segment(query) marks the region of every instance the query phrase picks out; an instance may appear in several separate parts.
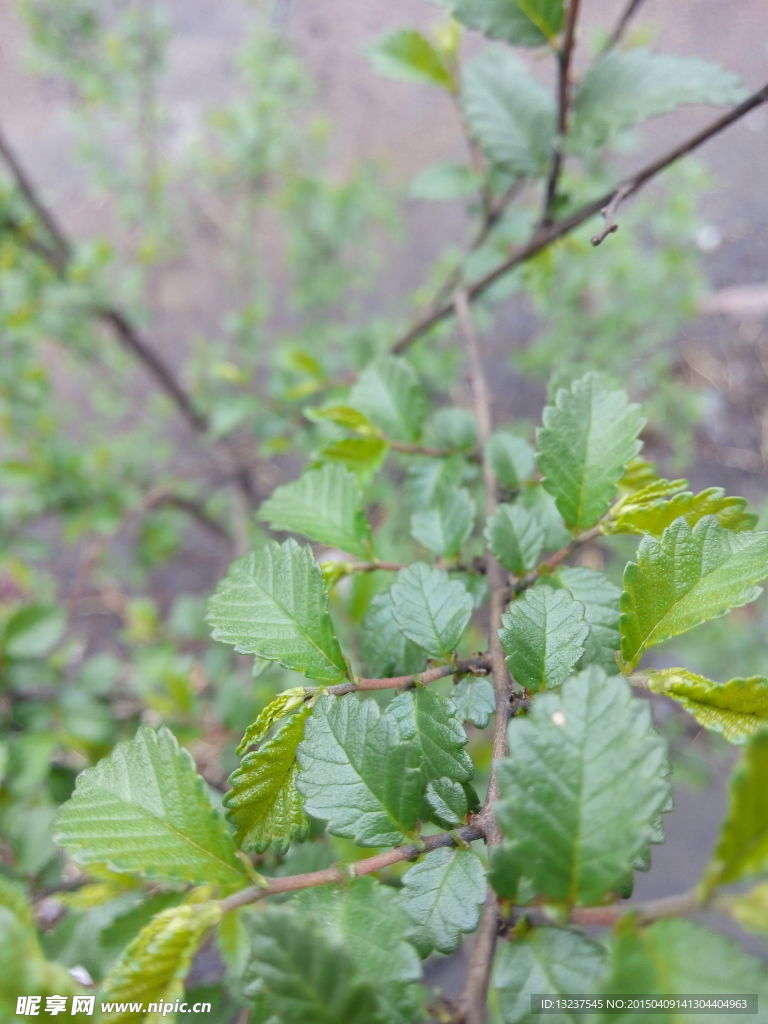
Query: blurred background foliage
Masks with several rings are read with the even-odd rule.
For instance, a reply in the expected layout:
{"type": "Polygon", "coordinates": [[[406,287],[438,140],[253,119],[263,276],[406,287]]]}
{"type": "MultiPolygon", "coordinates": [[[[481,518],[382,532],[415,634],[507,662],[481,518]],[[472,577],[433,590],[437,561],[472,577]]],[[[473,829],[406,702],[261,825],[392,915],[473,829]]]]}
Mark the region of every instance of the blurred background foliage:
{"type": "MultiPolygon", "coordinates": [[[[41,905],[49,954],[100,977],[129,938],[172,894],[141,903],[128,882],[104,904],[92,886],[46,908],[46,897],[79,882],[50,840],[54,809],[72,790],[75,776],[143,722],[167,724],[190,749],[213,789],[224,791],[241,731],[272,693],[297,682],[276,666],[254,679],[243,660],[209,641],[203,617],[205,599],[233,555],[265,535],[253,513],[259,502],[323,447],[368,478],[376,467],[375,443],[343,444],[344,432],[332,424],[311,424],[303,413],[309,401],[332,395],[345,374],[391,344],[446,281],[479,276],[529,233],[539,212],[539,192],[493,165],[441,161],[404,181],[395,160],[359,162],[341,169],[332,154],[339,129],[323,115],[323,91],[292,46],[283,4],[248,4],[248,31],[231,57],[231,99],[192,113],[176,104],[166,82],[179,26],[179,4],[166,0],[19,0],[14,12],[26,21],[27,61],[57,95],[65,95],[84,196],[94,209],[91,232],[60,240],[45,229],[13,175],[0,173],[0,785],[0,861],[5,874],[28,885],[41,905]],[[388,282],[413,269],[425,207],[433,225],[445,218],[471,239],[484,219],[483,202],[497,203],[512,188],[517,194],[469,254],[456,244],[439,247],[399,296],[388,282]],[[122,316],[172,364],[191,408],[185,410],[120,333],[114,317],[122,316]]],[[[716,242],[702,210],[713,176],[690,160],[621,212],[621,230],[595,251],[581,231],[504,278],[479,305],[480,324],[491,334],[497,420],[532,421],[550,377],[556,385],[589,367],[599,367],[644,403],[650,423],[645,442],[663,470],[755,493],[763,464],[759,407],[738,444],[710,429],[728,395],[717,374],[719,339],[695,355],[681,341],[711,290],[702,254],[716,242]]],[[[756,671],[767,626],[759,611],[744,610],[686,642],[685,663],[714,677],[756,671]]],[[[371,493],[382,553],[408,536],[408,519],[435,481],[395,457],[392,475],[374,480],[371,493]],[[406,502],[384,514],[381,499],[404,485],[406,502]]],[[[410,357],[432,393],[460,403],[462,364],[447,327],[435,329],[410,357]]],[[[562,203],[575,204],[609,186],[636,141],[626,134],[567,170],[562,203]]],[[[666,707],[661,716],[689,783],[706,785],[723,752],[716,741],[683,731],[680,716],[666,707]]],[[[377,582],[360,574],[338,588],[334,613],[343,633],[359,621],[377,582]]],[[[343,839],[304,845],[271,870],[303,871],[352,854],[343,839]]],[[[450,64],[459,60],[457,31],[437,7],[429,10],[434,44],[450,64]]],[[[426,442],[461,447],[461,432],[474,429],[461,415],[433,419],[426,442]]],[[[443,463],[444,482],[472,475],[473,467],[460,458],[443,463]]],[[[373,61],[387,74],[394,70],[379,51],[373,61]]],[[[630,43],[648,41],[646,27],[630,43]]],[[[53,214],[68,225],[67,209],[53,214]]]]}

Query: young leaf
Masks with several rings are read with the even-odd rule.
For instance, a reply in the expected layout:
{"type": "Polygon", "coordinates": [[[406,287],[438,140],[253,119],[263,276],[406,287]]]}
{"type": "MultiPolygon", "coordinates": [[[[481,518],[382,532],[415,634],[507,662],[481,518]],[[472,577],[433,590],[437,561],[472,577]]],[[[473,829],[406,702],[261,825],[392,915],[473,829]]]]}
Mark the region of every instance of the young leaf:
{"type": "Polygon", "coordinates": [[[295,532],[324,545],[338,548],[363,557],[370,555],[372,543],[370,526],[361,507],[356,475],[339,465],[328,463],[319,468],[309,470],[296,480],[277,488],[259,510],[259,517],[270,524],[274,530],[295,532]]]}
{"type": "MultiPolygon", "coordinates": [[[[532,933],[501,944],[494,968],[494,986],[498,992],[501,1017],[505,1024],[534,1024],[539,1018],[531,1013],[531,994],[540,993],[555,997],[565,997],[573,993],[589,993],[595,990],[604,968],[606,954],[602,947],[577,932],[556,928],[546,927],[537,929],[532,933]]],[[[563,1010],[554,1017],[560,1024],[579,1024],[581,1016],[563,1010]]]]}
{"type": "Polygon", "coordinates": [[[372,599],[362,621],[360,637],[361,655],[370,675],[376,677],[403,675],[420,672],[424,669],[428,656],[423,649],[403,635],[396,619],[389,591],[375,595],[372,599]]]}
{"type": "Polygon", "coordinates": [[[763,882],[745,892],[728,897],[727,901],[718,904],[718,910],[722,906],[743,928],[761,934],[768,934],[768,882],[763,882]]]}
{"type": "MultiPolygon", "coordinates": [[[[693,922],[680,919],[658,921],[647,928],[640,928],[630,919],[626,919],[617,927],[611,949],[610,972],[602,987],[602,992],[609,995],[642,993],[645,997],[684,995],[694,993],[757,993],[760,1006],[768,998],[764,964],[746,954],[735,941],[693,922]]],[[[606,1020],[628,1024],[637,1019],[637,1014],[624,1009],[605,1015],[606,1020]]],[[[653,1013],[653,1020],[663,1024],[675,1024],[681,1020],[678,1012],[661,1012],[653,1013]]],[[[714,1019],[728,1017],[727,1012],[712,1015],[714,1019]]]]}
{"type": "Polygon", "coordinates": [[[593,526],[608,508],[627,464],[640,448],[638,435],[645,422],[637,405],[629,403],[625,392],[608,390],[595,374],[589,373],[571,385],[558,391],[554,403],[544,410],[543,425],[537,433],[539,467],[543,475],[543,485],[553,496],[566,524],[573,529],[582,530],[593,526]]]}
{"type": "Polygon", "coordinates": [[[415,373],[409,363],[400,357],[383,356],[363,370],[349,393],[348,402],[350,406],[361,411],[389,437],[401,441],[411,442],[419,440],[426,410],[426,399],[415,373]]]}
{"type": "Polygon", "coordinates": [[[765,872],[768,868],[768,731],[761,731],[752,736],[746,746],[741,760],[735,770],[731,781],[729,807],[712,860],[702,882],[705,892],[711,892],[715,887],[765,872]]]}
{"type": "Polygon", "coordinates": [[[385,716],[393,718],[397,722],[401,740],[417,748],[424,786],[428,781],[444,777],[464,783],[473,777],[473,763],[465,749],[467,737],[463,727],[456,715],[456,709],[450,700],[432,690],[423,687],[401,693],[387,707],[385,716]]]}
{"type": "Polygon", "coordinates": [[[744,90],[737,76],[713,63],[699,59],[657,54],[643,48],[624,50],[614,48],[603,56],[588,69],[575,92],[570,132],[575,140],[592,147],[600,146],[620,133],[649,118],[664,114],[682,105],[704,103],[723,107],[737,102],[744,97],[744,90]]]}
{"type": "Polygon", "coordinates": [[[492,552],[506,569],[518,576],[522,576],[536,565],[544,545],[545,533],[538,519],[529,511],[519,504],[500,504],[487,524],[485,535],[492,552]]]}
{"type": "Polygon", "coordinates": [[[409,940],[410,920],[398,902],[395,892],[371,878],[357,878],[341,892],[326,888],[309,890],[301,894],[299,900],[311,926],[321,928],[326,939],[346,950],[359,974],[374,986],[387,1024],[420,1024],[425,1019],[423,993],[415,983],[421,979],[421,965],[416,951],[409,940]]]}
{"type": "Polygon", "coordinates": [[[742,744],[757,731],[768,726],[768,678],[761,676],[732,679],[725,683],[717,683],[683,668],[660,669],[647,671],[648,687],[653,692],[662,694],[677,701],[704,727],[721,733],[732,743],[742,744]]]}
{"type": "Polygon", "coordinates": [[[356,474],[359,480],[364,483],[382,466],[390,447],[387,442],[379,438],[346,438],[325,444],[320,450],[316,462],[328,461],[341,464],[356,474]]]}
{"type": "Polygon", "coordinates": [[[240,743],[236,749],[237,755],[242,755],[251,746],[262,742],[274,724],[301,706],[314,691],[304,687],[295,687],[282,692],[263,708],[256,720],[246,730],[240,743]]]}
{"type": "Polygon", "coordinates": [[[621,590],[610,581],[603,573],[583,567],[570,567],[560,570],[552,580],[554,584],[561,586],[577,601],[584,606],[586,620],[590,628],[581,665],[598,665],[610,674],[618,673],[617,656],[620,646],[620,634],[619,627],[621,590]]]}
{"type": "MultiPolygon", "coordinates": [[[[677,517],[684,516],[691,527],[706,515],[716,515],[722,527],[736,532],[753,529],[759,517],[746,511],[747,502],[744,498],[726,496],[722,488],[713,487],[699,493],[683,492],[671,496],[659,497],[651,490],[652,498],[646,490],[633,497],[620,502],[603,527],[604,533],[650,534],[658,537],[677,517]]],[[[684,482],[673,481],[672,485],[684,482]]],[[[658,481],[661,485],[667,481],[658,481]]]]}
{"type": "Polygon", "coordinates": [[[466,489],[460,488],[454,491],[440,494],[434,506],[414,513],[411,518],[411,532],[414,538],[431,551],[449,558],[456,557],[472,532],[475,514],[475,503],[466,489]]]}
{"type": "Polygon", "coordinates": [[[477,926],[486,893],[485,869],[479,857],[470,850],[458,848],[440,848],[430,852],[404,874],[400,902],[413,921],[412,938],[423,959],[433,952],[450,953],[460,944],[462,934],[473,931],[477,926]]]}
{"type": "Polygon", "coordinates": [[[584,606],[564,591],[543,586],[525,592],[522,597],[512,603],[502,617],[502,628],[499,632],[507,663],[515,680],[529,691],[558,687],[568,676],[583,654],[589,628],[584,618],[584,606]]]}
{"type": "Polygon", "coordinates": [[[494,39],[499,39],[514,45],[534,47],[553,43],[562,26],[563,16],[563,0],[458,0],[454,5],[454,15],[458,21],[494,39]]]}
{"type": "Polygon", "coordinates": [[[305,838],[308,830],[308,822],[303,810],[303,802],[295,784],[298,767],[296,757],[298,747],[303,738],[306,719],[312,708],[306,705],[284,722],[272,738],[256,750],[248,752],[229,780],[231,787],[224,800],[228,817],[236,829],[236,841],[243,849],[261,852],[271,844],[279,852],[284,852],[290,843],[305,838]]]}
{"type": "Polygon", "coordinates": [[[459,721],[468,721],[481,729],[486,727],[491,716],[495,711],[495,697],[493,687],[489,680],[485,678],[470,679],[464,678],[454,688],[451,694],[459,721]]]}
{"type": "Polygon", "coordinates": [[[348,950],[329,941],[320,928],[309,927],[306,916],[289,907],[271,907],[257,916],[253,923],[252,940],[252,956],[245,972],[245,994],[256,1006],[256,1021],[278,1021],[282,1024],[341,1024],[386,1024],[375,986],[358,972],[348,950]]]}
{"type": "Polygon", "coordinates": [[[501,486],[510,490],[517,490],[534,475],[535,463],[535,454],[531,446],[525,440],[505,431],[500,431],[491,435],[486,447],[486,454],[493,472],[501,486]]]}
{"type": "Polygon", "coordinates": [[[544,173],[550,158],[555,129],[555,110],[550,94],[533,78],[525,67],[511,52],[488,49],[466,65],[463,83],[463,107],[472,136],[490,160],[517,178],[535,178],[544,173]]]}
{"type": "Polygon", "coordinates": [[[374,65],[381,74],[404,80],[437,85],[451,91],[454,85],[451,73],[440,54],[427,38],[417,31],[405,29],[391,33],[369,50],[369,54],[374,65]]]}
{"type": "Polygon", "coordinates": [[[629,562],[625,570],[621,609],[622,654],[626,667],[631,670],[636,666],[645,650],[756,599],[762,590],[754,584],[768,576],[768,533],[734,533],[721,527],[715,516],[706,516],[692,529],[683,517],[664,530],[660,540],[646,535],[639,545],[636,563],[629,562]]]}
{"type": "Polygon", "coordinates": [[[375,438],[379,436],[380,432],[370,420],[359,411],[349,406],[335,404],[330,406],[308,409],[305,414],[308,418],[320,422],[327,421],[356,433],[364,437],[375,438]]]}
{"type": "Polygon", "coordinates": [[[514,857],[536,893],[558,902],[598,904],[607,893],[622,888],[636,863],[657,836],[658,817],[668,806],[670,789],[666,778],[665,745],[651,727],[648,705],[634,698],[627,683],[594,669],[565,683],[560,693],[537,694],[527,719],[515,719],[509,724],[509,756],[498,763],[499,798],[495,813],[514,857]]]}
{"type": "Polygon", "coordinates": [[[397,579],[390,589],[394,616],[403,634],[434,657],[448,658],[452,655],[459,643],[473,611],[472,598],[462,583],[451,579],[445,571],[430,568],[422,563],[417,563],[398,573],[397,579]]]}
{"type": "Polygon", "coordinates": [[[220,921],[222,914],[220,905],[214,901],[204,903],[189,904],[164,910],[151,921],[128,946],[103,983],[101,998],[104,1002],[123,1003],[123,1008],[107,1015],[105,1019],[110,1024],[142,1024],[146,1018],[146,1007],[153,1002],[172,1002],[181,996],[184,990],[183,981],[190,967],[192,960],[207,932],[220,921]]]}
{"type": "Polygon", "coordinates": [[[269,542],[261,549],[234,561],[208,605],[208,618],[214,638],[233,645],[238,652],[278,661],[286,667],[327,682],[335,682],[347,676],[347,666],[335,635],[328,609],[328,594],[310,548],[289,540],[281,544],[269,542]]]}
{"type": "Polygon", "coordinates": [[[361,700],[352,694],[338,698],[321,695],[309,720],[298,754],[300,769],[296,782],[298,790],[305,795],[305,808],[308,813],[327,821],[329,830],[335,834],[350,837],[363,846],[394,845],[403,841],[415,825],[420,803],[422,776],[414,746],[401,741],[397,724],[392,716],[381,715],[377,704],[371,700],[361,700]]]}
{"type": "Polygon", "coordinates": [[[225,824],[210,802],[204,781],[197,771],[190,754],[179,746],[174,736],[164,727],[157,731],[142,725],[132,741],[119,743],[108,757],[79,775],[73,795],[60,809],[55,827],[54,841],[67,848],[80,864],[108,864],[113,870],[131,872],[153,879],[233,886],[243,885],[245,872],[235,854],[234,842],[225,824]]]}

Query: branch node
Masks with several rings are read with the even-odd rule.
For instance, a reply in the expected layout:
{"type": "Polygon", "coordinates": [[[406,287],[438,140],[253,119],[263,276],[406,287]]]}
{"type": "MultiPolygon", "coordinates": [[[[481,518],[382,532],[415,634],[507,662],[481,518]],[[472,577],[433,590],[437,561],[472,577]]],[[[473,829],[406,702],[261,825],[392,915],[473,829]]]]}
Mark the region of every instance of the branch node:
{"type": "Polygon", "coordinates": [[[631,185],[624,185],[618,188],[610,200],[600,211],[605,221],[605,227],[591,238],[591,244],[596,247],[600,245],[605,239],[609,235],[617,231],[619,226],[615,219],[617,214],[618,209],[621,203],[631,191],[631,185]]]}

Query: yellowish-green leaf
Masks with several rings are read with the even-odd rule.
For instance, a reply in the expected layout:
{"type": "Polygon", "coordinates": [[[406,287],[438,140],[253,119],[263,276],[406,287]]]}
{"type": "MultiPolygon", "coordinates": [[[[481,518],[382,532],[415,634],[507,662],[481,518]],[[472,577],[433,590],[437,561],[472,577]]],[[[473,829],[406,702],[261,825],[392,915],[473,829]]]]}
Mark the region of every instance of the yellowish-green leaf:
{"type": "Polygon", "coordinates": [[[439,52],[425,36],[414,30],[406,29],[397,31],[387,36],[369,51],[373,64],[380,73],[395,78],[437,85],[451,91],[454,86],[453,77],[439,52]]]}
{"type": "Polygon", "coordinates": [[[764,882],[743,893],[717,901],[717,908],[726,910],[743,928],[761,934],[768,934],[768,882],[764,882]]]}
{"type": "Polygon", "coordinates": [[[251,746],[261,742],[275,723],[301,706],[307,699],[313,691],[305,687],[295,687],[282,692],[269,703],[261,712],[255,721],[247,728],[241,741],[236,750],[237,755],[241,755],[251,746]]]}
{"type": "Polygon", "coordinates": [[[650,690],[676,700],[704,727],[722,733],[726,739],[733,743],[742,744],[752,735],[761,729],[768,727],[768,678],[761,676],[732,679],[725,683],[718,683],[683,668],[669,668],[661,670],[651,670],[646,673],[650,690]]]}
{"type": "Polygon", "coordinates": [[[715,516],[705,516],[692,529],[685,518],[678,519],[665,530],[659,539],[646,535],[638,547],[637,562],[630,562],[625,569],[621,609],[622,654],[626,669],[631,670],[637,665],[645,650],[754,600],[762,592],[756,583],[768,576],[768,533],[736,533],[722,528],[715,516]]]}
{"type": "MultiPolygon", "coordinates": [[[[744,498],[726,496],[722,488],[713,487],[696,494],[687,491],[668,496],[658,497],[664,481],[659,481],[657,485],[653,485],[631,498],[620,502],[602,527],[604,533],[650,534],[658,537],[679,516],[683,516],[692,527],[706,515],[715,515],[724,528],[736,531],[752,530],[757,522],[757,516],[746,511],[747,502],[744,498]]],[[[670,482],[670,487],[683,481],[670,482]]]]}
{"type": "Polygon", "coordinates": [[[306,415],[313,420],[330,422],[365,437],[379,437],[381,432],[363,413],[349,406],[343,405],[333,405],[321,408],[307,410],[306,415]]]}
{"type": "Polygon", "coordinates": [[[713,857],[702,881],[703,890],[710,893],[715,887],[768,871],[768,731],[759,731],[746,744],[743,755],[732,776],[728,810],[713,857]]]}
{"type": "Polygon", "coordinates": [[[173,1002],[183,994],[183,982],[196,952],[208,931],[220,921],[222,913],[219,903],[212,901],[207,903],[178,906],[161,912],[146,926],[126,949],[105,980],[100,995],[102,1001],[125,1003],[125,1008],[104,1016],[104,1024],[141,1024],[150,1016],[146,1009],[150,1003],[161,1001],[173,1002]]]}
{"type": "Polygon", "coordinates": [[[296,756],[298,747],[303,738],[305,723],[312,707],[305,705],[284,723],[270,740],[245,755],[240,766],[230,777],[231,788],[224,800],[229,820],[235,825],[237,843],[245,849],[260,852],[272,845],[279,851],[285,850],[291,842],[305,838],[308,828],[308,821],[303,809],[303,801],[295,785],[298,768],[296,756]]]}

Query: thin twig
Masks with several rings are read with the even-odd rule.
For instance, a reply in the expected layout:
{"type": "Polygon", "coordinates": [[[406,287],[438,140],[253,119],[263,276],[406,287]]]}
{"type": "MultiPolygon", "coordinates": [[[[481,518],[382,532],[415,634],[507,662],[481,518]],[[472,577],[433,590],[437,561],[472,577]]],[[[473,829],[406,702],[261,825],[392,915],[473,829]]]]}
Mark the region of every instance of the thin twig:
{"type": "MultiPolygon", "coordinates": [[[[490,603],[489,642],[491,670],[495,696],[496,712],[492,748],[494,761],[504,756],[507,751],[507,724],[510,716],[513,685],[499,637],[502,616],[506,601],[507,573],[489,550],[485,557],[490,603]]],[[[495,893],[488,887],[485,904],[470,957],[464,988],[460,999],[461,1019],[466,1024],[483,1024],[486,1016],[486,1000],[499,924],[498,902],[495,893]]],[[[458,324],[467,353],[470,371],[473,406],[477,423],[479,450],[485,453],[492,430],[490,391],[483,366],[479,340],[472,317],[466,292],[460,290],[455,294],[454,301],[458,324]]],[[[488,846],[492,846],[502,838],[492,815],[492,806],[498,796],[498,785],[495,770],[492,766],[486,797],[482,812],[486,826],[485,840],[488,846]]],[[[490,461],[482,455],[482,469],[485,488],[485,510],[487,520],[494,514],[498,500],[498,486],[490,461]]]]}
{"type": "Polygon", "coordinates": [[[264,886],[254,886],[239,891],[221,901],[221,908],[225,913],[256,902],[270,895],[293,892],[324,885],[347,883],[350,878],[368,875],[400,862],[415,859],[421,855],[436,849],[472,842],[483,837],[485,833],[482,824],[471,824],[456,830],[425,837],[418,842],[395,848],[350,864],[338,864],[326,869],[293,876],[270,878],[264,886]]]}
{"type": "Polygon", "coordinates": [[[605,223],[603,229],[591,237],[591,244],[596,247],[600,245],[608,235],[617,231],[619,226],[616,220],[616,214],[621,203],[628,193],[626,187],[622,186],[616,191],[607,205],[600,210],[600,213],[604,219],[605,223]]]}
{"type": "Polygon", "coordinates": [[[557,124],[558,138],[555,143],[547,182],[542,220],[542,225],[546,226],[551,222],[556,203],[558,186],[563,164],[563,145],[568,132],[568,125],[571,94],[571,65],[575,42],[575,33],[581,0],[570,0],[562,45],[558,52],[558,109],[557,124]]]}
{"type": "Polygon", "coordinates": [[[530,573],[514,582],[511,589],[513,594],[519,594],[530,587],[543,575],[550,574],[580,548],[589,542],[602,535],[600,526],[596,525],[575,538],[537,566],[530,573]]]}
{"type": "MultiPolygon", "coordinates": [[[[633,194],[662,171],[693,151],[754,109],[768,101],[768,83],[745,100],[709,124],[709,125],[600,196],[586,203],[567,216],[535,231],[527,242],[513,250],[510,256],[466,289],[467,299],[471,301],[479,297],[511,271],[535,256],[554,242],[568,234],[606,206],[620,189],[626,189],[624,198],[633,194]]],[[[421,336],[450,317],[456,309],[453,302],[439,301],[393,344],[391,351],[396,354],[404,352],[421,336]]]]}
{"type": "Polygon", "coordinates": [[[487,675],[491,669],[491,660],[487,654],[480,654],[474,657],[457,661],[448,665],[436,666],[421,673],[394,677],[373,678],[359,677],[356,682],[348,682],[328,687],[325,692],[338,696],[354,692],[390,689],[402,689],[425,685],[447,676],[478,675],[487,675]]]}
{"type": "Polygon", "coordinates": [[[607,41],[603,53],[615,47],[622,39],[632,19],[639,10],[645,0],[629,0],[617,22],[607,41]]]}

